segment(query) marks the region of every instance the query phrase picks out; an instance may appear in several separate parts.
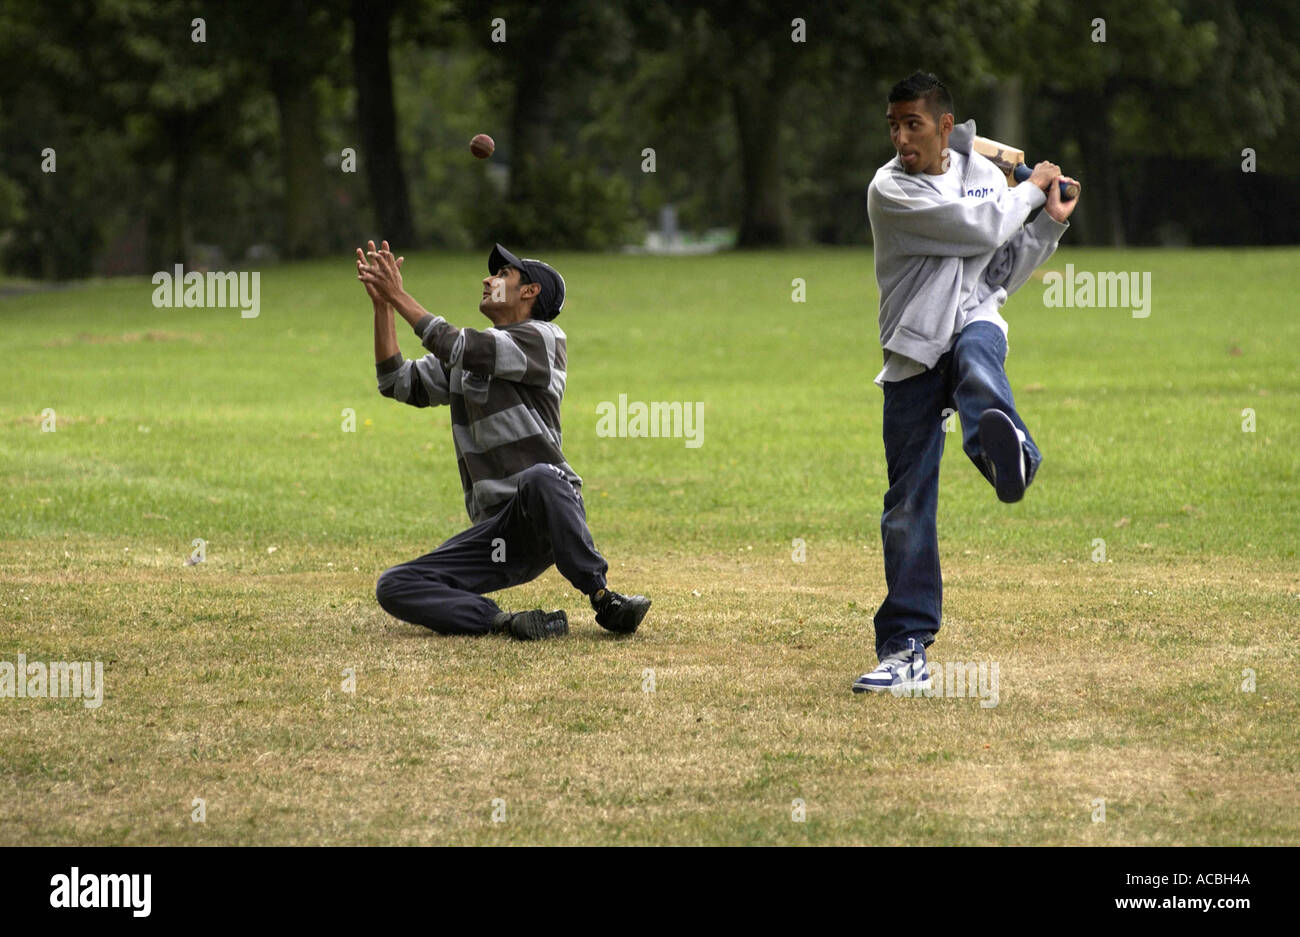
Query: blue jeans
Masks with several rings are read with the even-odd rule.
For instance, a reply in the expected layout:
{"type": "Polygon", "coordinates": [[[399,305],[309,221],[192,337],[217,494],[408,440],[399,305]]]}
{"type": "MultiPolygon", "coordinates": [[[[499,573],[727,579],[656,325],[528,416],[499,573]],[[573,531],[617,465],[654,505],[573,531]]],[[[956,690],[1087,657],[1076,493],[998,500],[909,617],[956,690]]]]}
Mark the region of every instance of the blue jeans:
{"type": "Polygon", "coordinates": [[[881,521],[887,596],[874,617],[877,654],[882,657],[914,638],[925,647],[932,643],[941,621],[942,589],[936,522],[940,465],[945,439],[942,423],[953,409],[960,415],[964,452],[992,485],[994,473],[979,444],[978,423],[981,412],[992,407],[1004,411],[1026,436],[1027,482],[1033,481],[1042,457],[1016,410],[1004,368],[1007,346],[1002,330],[992,322],[971,323],[957,337],[953,348],[939,359],[934,368],[906,380],[884,383],[883,434],[889,483],[881,521]]]}

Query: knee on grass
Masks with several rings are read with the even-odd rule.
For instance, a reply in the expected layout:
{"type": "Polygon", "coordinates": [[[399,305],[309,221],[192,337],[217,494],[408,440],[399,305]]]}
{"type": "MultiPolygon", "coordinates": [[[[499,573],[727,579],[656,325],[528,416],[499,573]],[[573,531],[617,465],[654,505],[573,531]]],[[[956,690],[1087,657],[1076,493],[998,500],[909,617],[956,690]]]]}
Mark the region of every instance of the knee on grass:
{"type": "Polygon", "coordinates": [[[376,584],[375,594],[377,602],[383,609],[396,617],[397,598],[402,582],[402,576],[396,568],[390,568],[380,575],[376,584]]]}

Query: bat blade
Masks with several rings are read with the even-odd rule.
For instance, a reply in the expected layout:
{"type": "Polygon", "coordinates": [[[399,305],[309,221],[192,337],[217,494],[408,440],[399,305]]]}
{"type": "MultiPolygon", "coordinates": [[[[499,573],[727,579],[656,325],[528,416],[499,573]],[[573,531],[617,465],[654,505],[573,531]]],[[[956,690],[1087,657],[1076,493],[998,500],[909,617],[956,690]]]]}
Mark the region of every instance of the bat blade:
{"type": "Polygon", "coordinates": [[[1014,186],[1018,180],[1013,179],[1014,166],[1025,164],[1025,153],[1021,150],[977,135],[972,142],[973,151],[981,154],[993,162],[1008,177],[1008,184],[1014,186]]]}
{"type": "MultiPolygon", "coordinates": [[[[1007,177],[1008,185],[1013,186],[1029,178],[1033,171],[1026,163],[1024,151],[984,137],[976,136],[972,142],[972,150],[984,156],[994,163],[1007,177]]],[[[1079,184],[1060,182],[1061,200],[1067,201],[1077,198],[1080,193],[1079,184]]]]}

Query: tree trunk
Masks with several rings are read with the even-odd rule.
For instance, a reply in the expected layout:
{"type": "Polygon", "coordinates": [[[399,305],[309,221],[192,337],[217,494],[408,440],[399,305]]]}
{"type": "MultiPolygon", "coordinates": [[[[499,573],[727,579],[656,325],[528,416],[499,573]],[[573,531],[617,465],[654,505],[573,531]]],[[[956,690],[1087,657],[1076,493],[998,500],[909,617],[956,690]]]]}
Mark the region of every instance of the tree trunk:
{"type": "Polygon", "coordinates": [[[360,158],[365,168],[380,227],[380,236],[387,239],[398,249],[414,245],[414,232],[407,189],[398,150],[389,52],[390,28],[393,6],[391,0],[352,0],[352,18],[354,30],[353,55],[357,95],[357,111],[362,147],[360,158]]]}
{"type": "Polygon", "coordinates": [[[734,114],[737,126],[742,176],[742,218],[736,245],[743,248],[785,245],[790,238],[790,215],[784,186],[782,153],[780,148],[781,117],[786,91],[784,84],[777,80],[746,81],[743,77],[736,80],[731,89],[734,114]]]}
{"type": "Polygon", "coordinates": [[[160,218],[162,230],[159,240],[159,262],[166,267],[178,263],[188,263],[190,258],[191,238],[188,207],[189,178],[192,162],[191,122],[184,114],[173,114],[161,120],[164,131],[163,137],[171,144],[170,174],[160,218]]]}
{"type": "Polygon", "coordinates": [[[1076,128],[1083,160],[1082,175],[1078,176],[1086,188],[1077,214],[1087,243],[1124,246],[1125,240],[1120,192],[1117,182],[1109,124],[1109,96],[1106,92],[1086,91],[1070,95],[1065,99],[1076,128]]]}
{"type": "Polygon", "coordinates": [[[510,124],[510,155],[509,202],[516,205],[530,205],[540,194],[536,190],[535,174],[537,167],[546,156],[552,142],[548,112],[545,75],[540,73],[541,65],[537,70],[528,70],[514,77],[514,95],[510,124]]]}
{"type": "Polygon", "coordinates": [[[317,255],[325,249],[327,234],[325,195],[328,185],[323,163],[323,152],[319,137],[317,104],[309,74],[301,73],[282,63],[275,63],[271,69],[271,87],[276,100],[280,126],[282,169],[285,186],[285,233],[284,250],[287,257],[296,258],[317,255]]]}
{"type": "Polygon", "coordinates": [[[1011,146],[1025,149],[1029,144],[1025,137],[1025,111],[1023,95],[1023,78],[1019,75],[1013,75],[998,81],[996,85],[993,114],[993,121],[990,136],[1011,146]]]}

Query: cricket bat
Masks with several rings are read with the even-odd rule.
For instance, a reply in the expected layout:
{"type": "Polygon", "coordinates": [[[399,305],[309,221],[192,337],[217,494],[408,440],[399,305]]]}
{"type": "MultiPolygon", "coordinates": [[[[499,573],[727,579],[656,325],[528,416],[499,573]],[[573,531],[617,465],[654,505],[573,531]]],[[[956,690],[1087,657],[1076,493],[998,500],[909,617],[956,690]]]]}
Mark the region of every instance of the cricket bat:
{"type": "MultiPolygon", "coordinates": [[[[1013,186],[1028,179],[1032,173],[1032,169],[1026,164],[1024,151],[987,138],[975,136],[972,143],[973,151],[987,157],[1006,175],[1009,186],[1013,186]]],[[[1062,201],[1068,201],[1077,198],[1080,193],[1079,185],[1063,182],[1059,182],[1062,201]]]]}

